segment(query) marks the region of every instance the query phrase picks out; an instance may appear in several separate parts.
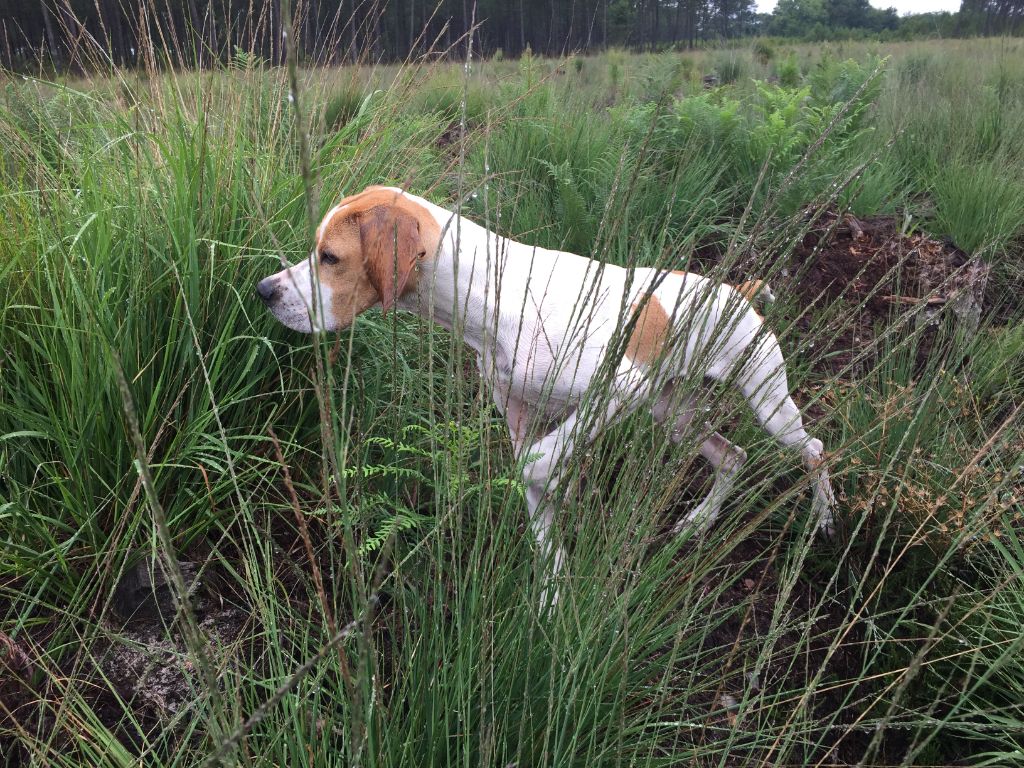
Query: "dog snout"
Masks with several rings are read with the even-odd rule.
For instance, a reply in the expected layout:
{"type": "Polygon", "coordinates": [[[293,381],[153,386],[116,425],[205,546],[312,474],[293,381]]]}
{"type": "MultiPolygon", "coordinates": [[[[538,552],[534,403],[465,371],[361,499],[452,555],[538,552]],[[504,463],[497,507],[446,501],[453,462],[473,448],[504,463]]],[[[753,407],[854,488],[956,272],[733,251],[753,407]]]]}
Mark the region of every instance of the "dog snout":
{"type": "Polygon", "coordinates": [[[280,288],[279,281],[274,277],[269,277],[260,281],[256,287],[256,291],[261,300],[267,304],[273,303],[277,299],[280,294],[280,288]]]}

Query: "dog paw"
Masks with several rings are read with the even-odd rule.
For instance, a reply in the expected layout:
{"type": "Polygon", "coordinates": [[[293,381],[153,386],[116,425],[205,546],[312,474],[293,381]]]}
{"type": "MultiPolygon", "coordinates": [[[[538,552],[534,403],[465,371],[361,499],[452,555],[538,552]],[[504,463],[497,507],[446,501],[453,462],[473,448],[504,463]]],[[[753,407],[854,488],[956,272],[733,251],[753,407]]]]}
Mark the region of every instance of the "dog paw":
{"type": "Polygon", "coordinates": [[[835,504],[834,496],[830,493],[816,495],[812,507],[812,517],[817,520],[816,528],[816,532],[826,538],[830,539],[834,537],[836,533],[835,504]]]}
{"type": "Polygon", "coordinates": [[[678,535],[687,530],[692,530],[694,535],[701,536],[707,533],[717,518],[719,511],[716,505],[710,504],[706,498],[688,514],[676,522],[672,530],[673,535],[678,535]]]}

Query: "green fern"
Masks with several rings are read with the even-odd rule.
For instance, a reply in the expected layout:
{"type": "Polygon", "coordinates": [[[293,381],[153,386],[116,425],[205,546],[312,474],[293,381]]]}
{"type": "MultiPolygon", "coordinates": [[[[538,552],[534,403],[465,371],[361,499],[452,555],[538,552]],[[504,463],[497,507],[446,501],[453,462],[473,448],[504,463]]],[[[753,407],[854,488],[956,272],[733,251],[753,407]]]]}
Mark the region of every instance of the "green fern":
{"type": "Polygon", "coordinates": [[[420,515],[404,506],[395,506],[394,501],[381,494],[376,494],[372,497],[373,506],[390,510],[391,514],[380,522],[375,532],[364,539],[357,549],[358,556],[364,556],[379,549],[386,541],[397,534],[415,529],[430,521],[429,517],[420,515]]]}
{"type": "MultiPolygon", "coordinates": [[[[399,441],[383,436],[372,436],[363,441],[363,448],[376,447],[390,453],[394,461],[355,464],[341,469],[341,475],[346,479],[357,479],[371,483],[371,488],[359,494],[358,505],[351,503],[345,504],[344,523],[350,525],[361,523],[373,532],[364,537],[357,550],[361,557],[378,550],[390,537],[420,528],[434,518],[411,508],[399,500],[399,483],[413,483],[422,488],[441,482],[435,491],[464,503],[470,498],[486,492],[512,492],[520,498],[525,497],[525,489],[512,467],[508,476],[489,477],[481,471],[479,459],[482,439],[478,428],[464,426],[450,420],[434,425],[411,424],[404,427],[399,441]],[[413,464],[398,464],[400,458],[413,464]],[[389,483],[392,487],[387,491],[381,488],[389,483]]],[[[321,507],[308,514],[313,517],[328,519],[328,507],[321,507]]]]}

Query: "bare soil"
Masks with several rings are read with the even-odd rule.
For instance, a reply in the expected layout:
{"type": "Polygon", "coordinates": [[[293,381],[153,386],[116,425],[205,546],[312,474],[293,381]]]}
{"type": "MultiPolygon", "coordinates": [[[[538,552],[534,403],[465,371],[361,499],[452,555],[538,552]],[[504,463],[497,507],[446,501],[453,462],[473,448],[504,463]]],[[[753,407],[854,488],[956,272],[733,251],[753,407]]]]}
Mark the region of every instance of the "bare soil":
{"type": "Polygon", "coordinates": [[[950,240],[934,238],[920,232],[904,233],[897,217],[881,216],[861,220],[827,211],[815,222],[791,255],[791,262],[780,287],[804,312],[797,325],[804,334],[824,337],[826,343],[815,356],[827,373],[854,373],[873,362],[871,350],[880,334],[896,326],[899,332],[893,336],[905,338],[917,331],[916,356],[919,367],[933,354],[940,315],[947,311],[970,333],[974,333],[987,306],[986,295],[989,267],[956,247],[950,240]],[[822,329],[819,316],[824,309],[828,319],[822,329]]]}

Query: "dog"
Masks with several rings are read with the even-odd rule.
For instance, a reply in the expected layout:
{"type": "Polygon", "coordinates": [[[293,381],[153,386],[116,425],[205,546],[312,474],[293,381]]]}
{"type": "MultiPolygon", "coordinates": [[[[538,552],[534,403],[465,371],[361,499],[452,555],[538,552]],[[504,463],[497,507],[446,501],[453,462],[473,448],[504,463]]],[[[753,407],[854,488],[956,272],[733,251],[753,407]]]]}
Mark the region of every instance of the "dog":
{"type": "MultiPolygon", "coordinates": [[[[808,435],[789,392],[783,356],[778,342],[749,301],[774,299],[766,284],[753,280],[737,289],[691,273],[644,268],[626,269],[571,253],[540,248],[502,237],[462,216],[395,187],[374,186],[343,199],[326,213],[316,231],[316,241],[308,258],[258,282],[257,295],[281,323],[301,333],[343,330],[368,308],[411,311],[454,332],[477,353],[480,372],[506,421],[516,454],[524,460],[523,479],[531,527],[550,578],[561,573],[564,550],[553,541],[554,491],[569,456],[611,423],[640,407],[648,407],[675,443],[681,443],[693,427],[697,408],[690,382],[702,376],[732,384],[743,394],[763,428],[784,446],[798,450],[813,481],[812,513],[821,532],[832,534],[834,501],[821,440],[808,435]]],[[[743,449],[704,426],[699,451],[715,471],[708,496],[674,526],[675,533],[689,526],[708,527],[714,522],[747,456],[743,449]]],[[[552,603],[558,600],[557,586],[550,593],[552,603]]]]}

